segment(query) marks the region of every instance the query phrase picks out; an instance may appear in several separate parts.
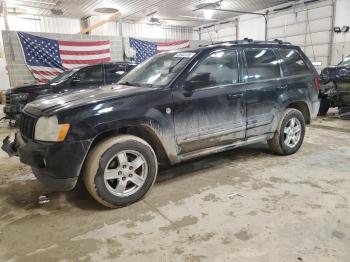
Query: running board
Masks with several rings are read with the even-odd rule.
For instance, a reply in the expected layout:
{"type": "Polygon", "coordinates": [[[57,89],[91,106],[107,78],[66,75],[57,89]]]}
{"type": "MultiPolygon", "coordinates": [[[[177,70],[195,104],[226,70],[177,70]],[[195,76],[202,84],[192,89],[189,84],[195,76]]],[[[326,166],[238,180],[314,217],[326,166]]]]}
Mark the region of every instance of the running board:
{"type": "Polygon", "coordinates": [[[263,136],[259,136],[246,139],[247,140],[235,142],[231,144],[219,146],[217,146],[196,151],[179,155],[178,158],[181,161],[183,161],[207,155],[221,152],[225,151],[239,147],[247,145],[265,141],[267,140],[268,136],[264,135],[263,136]]]}

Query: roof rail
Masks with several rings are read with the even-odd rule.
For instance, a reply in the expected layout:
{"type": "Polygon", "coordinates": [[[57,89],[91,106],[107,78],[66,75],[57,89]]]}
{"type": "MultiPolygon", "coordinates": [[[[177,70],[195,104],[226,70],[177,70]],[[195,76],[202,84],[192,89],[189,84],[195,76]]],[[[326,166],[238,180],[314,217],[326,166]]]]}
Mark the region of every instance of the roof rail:
{"type": "Polygon", "coordinates": [[[245,38],[242,40],[227,41],[223,42],[216,42],[212,44],[208,44],[211,45],[218,45],[227,43],[230,44],[282,44],[289,45],[292,43],[288,42],[284,42],[284,41],[279,39],[275,39],[271,41],[259,40],[254,40],[249,38],[245,38]]]}

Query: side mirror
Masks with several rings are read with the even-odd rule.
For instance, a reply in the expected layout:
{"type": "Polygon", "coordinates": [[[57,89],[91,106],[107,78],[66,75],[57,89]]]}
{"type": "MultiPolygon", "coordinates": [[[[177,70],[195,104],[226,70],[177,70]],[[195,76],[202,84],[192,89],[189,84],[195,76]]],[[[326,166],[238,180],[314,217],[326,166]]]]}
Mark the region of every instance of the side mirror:
{"type": "Polygon", "coordinates": [[[183,86],[184,90],[190,92],[196,89],[207,86],[210,84],[211,78],[211,74],[209,73],[198,73],[200,74],[195,74],[193,77],[186,81],[185,82],[183,86]]]}
{"type": "Polygon", "coordinates": [[[72,84],[77,84],[81,82],[80,78],[78,76],[74,76],[71,81],[72,84]]]}

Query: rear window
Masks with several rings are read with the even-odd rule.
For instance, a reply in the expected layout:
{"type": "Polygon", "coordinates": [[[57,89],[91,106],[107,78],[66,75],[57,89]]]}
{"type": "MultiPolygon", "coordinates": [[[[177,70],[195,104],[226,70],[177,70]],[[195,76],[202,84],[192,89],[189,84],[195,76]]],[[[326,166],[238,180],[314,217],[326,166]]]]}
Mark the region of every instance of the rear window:
{"type": "Polygon", "coordinates": [[[268,49],[247,49],[245,53],[247,64],[248,75],[246,77],[248,82],[259,80],[278,78],[281,76],[280,71],[280,62],[273,51],[274,50],[268,49]]]}
{"type": "Polygon", "coordinates": [[[309,74],[310,72],[304,61],[300,55],[296,50],[286,49],[279,49],[280,53],[284,61],[287,68],[287,76],[298,75],[305,74],[309,74]]]}

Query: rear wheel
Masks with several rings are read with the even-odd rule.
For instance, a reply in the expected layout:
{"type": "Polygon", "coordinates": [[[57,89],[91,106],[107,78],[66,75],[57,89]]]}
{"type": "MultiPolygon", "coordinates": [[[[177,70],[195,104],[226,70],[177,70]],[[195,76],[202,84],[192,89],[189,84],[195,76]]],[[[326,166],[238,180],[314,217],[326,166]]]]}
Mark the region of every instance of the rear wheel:
{"type": "Polygon", "coordinates": [[[290,108],[285,110],[282,116],[278,127],[276,132],[274,136],[271,140],[268,140],[268,144],[271,150],[275,153],[281,155],[288,155],[293,154],[298,151],[301,146],[302,145],[305,133],[305,120],[303,114],[298,110],[290,108]]]}
{"type": "Polygon", "coordinates": [[[127,135],[122,135],[107,139],[99,143],[89,154],[85,162],[84,169],[84,181],[87,188],[90,193],[97,201],[106,206],[113,208],[128,205],[140,199],[146,194],[153,184],[156,178],[158,167],[157,159],[153,150],[149,144],[143,140],[135,136],[127,135]]]}

